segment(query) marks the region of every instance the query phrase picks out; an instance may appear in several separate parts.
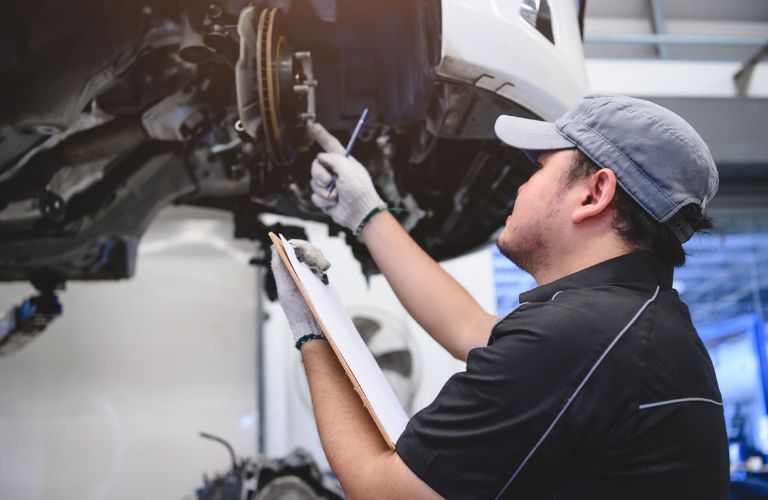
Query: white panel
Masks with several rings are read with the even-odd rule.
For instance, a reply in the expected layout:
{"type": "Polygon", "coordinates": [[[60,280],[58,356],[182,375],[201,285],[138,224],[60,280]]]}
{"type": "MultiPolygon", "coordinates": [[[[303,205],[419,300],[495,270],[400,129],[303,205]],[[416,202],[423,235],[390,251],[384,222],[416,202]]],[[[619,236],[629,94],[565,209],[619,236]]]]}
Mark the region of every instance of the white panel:
{"type": "MultiPolygon", "coordinates": [[[[650,60],[638,61],[597,59],[588,59],[586,63],[587,70],[594,92],[607,92],[650,97],[732,97],[737,95],[732,76],[741,68],[741,63],[719,62],[665,61],[656,61],[650,60]]],[[[749,89],[748,97],[768,97],[768,63],[761,63],[755,68],[749,89]]]]}

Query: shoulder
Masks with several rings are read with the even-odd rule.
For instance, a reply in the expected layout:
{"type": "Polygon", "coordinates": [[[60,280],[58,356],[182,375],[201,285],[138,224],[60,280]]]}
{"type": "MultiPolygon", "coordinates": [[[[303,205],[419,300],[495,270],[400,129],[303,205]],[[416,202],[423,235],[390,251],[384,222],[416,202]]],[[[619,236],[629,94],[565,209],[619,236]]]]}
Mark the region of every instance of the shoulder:
{"type": "Polygon", "coordinates": [[[509,345],[523,341],[543,343],[568,344],[577,351],[584,347],[582,343],[591,343],[607,336],[612,337],[625,326],[653,295],[653,291],[629,287],[607,285],[582,289],[566,290],[554,295],[548,302],[523,303],[497,323],[492,330],[492,344],[509,345]]]}

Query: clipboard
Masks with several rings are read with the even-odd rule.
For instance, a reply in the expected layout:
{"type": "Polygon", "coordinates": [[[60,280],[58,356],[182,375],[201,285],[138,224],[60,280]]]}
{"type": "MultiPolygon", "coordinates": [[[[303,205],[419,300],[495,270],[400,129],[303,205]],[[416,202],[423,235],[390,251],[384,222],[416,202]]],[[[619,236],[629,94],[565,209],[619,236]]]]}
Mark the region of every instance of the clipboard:
{"type": "Polygon", "coordinates": [[[397,440],[404,430],[408,420],[407,415],[389,383],[357,331],[333,283],[325,285],[312,273],[306,265],[298,261],[293,248],[282,235],[278,236],[270,232],[269,236],[316,320],[356,391],[390,449],[394,450],[397,440]]]}

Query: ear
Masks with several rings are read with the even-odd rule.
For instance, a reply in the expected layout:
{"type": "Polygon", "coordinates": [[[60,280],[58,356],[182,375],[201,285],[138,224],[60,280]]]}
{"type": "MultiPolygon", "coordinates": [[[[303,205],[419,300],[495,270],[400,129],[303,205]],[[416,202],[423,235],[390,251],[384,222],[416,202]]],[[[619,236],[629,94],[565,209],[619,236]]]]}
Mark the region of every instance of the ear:
{"type": "Polygon", "coordinates": [[[572,222],[576,224],[612,213],[612,203],[615,196],[617,184],[615,173],[611,169],[604,168],[588,177],[579,190],[579,203],[572,215],[572,222]]]}

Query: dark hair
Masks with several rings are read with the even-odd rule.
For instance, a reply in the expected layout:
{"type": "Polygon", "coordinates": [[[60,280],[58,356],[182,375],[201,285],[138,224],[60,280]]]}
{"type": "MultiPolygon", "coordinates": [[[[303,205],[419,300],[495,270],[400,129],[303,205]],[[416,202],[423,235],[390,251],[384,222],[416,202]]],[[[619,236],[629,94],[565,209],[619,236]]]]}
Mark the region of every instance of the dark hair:
{"type": "MultiPolygon", "coordinates": [[[[681,243],[666,225],[658,222],[636,202],[626,192],[621,186],[617,186],[616,192],[613,202],[614,213],[613,222],[613,227],[632,250],[645,250],[650,252],[660,259],[677,267],[682,266],[686,260],[686,254],[681,243]]],[[[593,162],[580,151],[576,150],[571,163],[563,178],[563,188],[567,188],[597,172],[602,168],[593,162]]],[[[683,207],[680,211],[678,217],[693,228],[695,232],[712,229],[712,220],[702,212],[701,207],[695,204],[690,204],[683,207]]]]}

